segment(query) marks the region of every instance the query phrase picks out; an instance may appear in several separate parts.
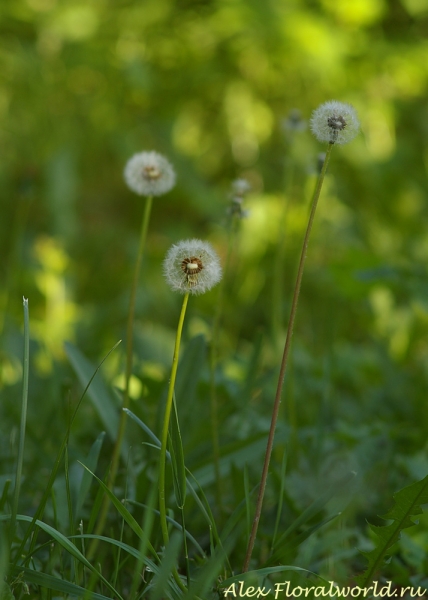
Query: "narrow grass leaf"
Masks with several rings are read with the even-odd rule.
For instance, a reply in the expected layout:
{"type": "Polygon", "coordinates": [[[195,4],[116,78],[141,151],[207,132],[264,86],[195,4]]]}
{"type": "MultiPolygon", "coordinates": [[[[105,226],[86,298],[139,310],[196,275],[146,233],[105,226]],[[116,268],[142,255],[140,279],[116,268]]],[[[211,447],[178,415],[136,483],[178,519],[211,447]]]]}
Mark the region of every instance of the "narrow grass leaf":
{"type": "Polygon", "coordinates": [[[329,500],[344,488],[346,488],[355,477],[355,473],[352,472],[334,482],[324,493],[299,515],[280,537],[275,544],[274,549],[275,550],[284,544],[289,536],[300,527],[308,522],[318,514],[322,510],[329,500]]]}
{"type": "Polygon", "coordinates": [[[12,506],[11,529],[11,539],[13,539],[15,530],[16,517],[18,510],[19,496],[20,492],[24,452],[28,397],[29,365],[29,318],[28,299],[23,298],[24,322],[24,341],[23,364],[23,380],[21,406],[21,412],[19,440],[14,492],[12,506]]]}
{"type": "Polygon", "coordinates": [[[170,584],[177,561],[178,554],[181,543],[181,539],[179,535],[172,534],[170,541],[163,554],[162,561],[158,572],[155,576],[153,583],[153,589],[150,598],[153,600],[160,600],[171,588],[170,584]]]}
{"type": "Polygon", "coordinates": [[[287,540],[286,544],[283,546],[278,546],[277,548],[269,558],[263,565],[263,567],[269,567],[276,563],[283,561],[284,551],[288,552],[297,547],[305,541],[318,530],[342,514],[341,513],[337,513],[320,521],[311,527],[299,534],[287,540]]]}
{"type": "MultiPolygon", "coordinates": [[[[52,487],[55,481],[58,470],[68,441],[70,429],[80,406],[86,394],[98,372],[104,362],[116,348],[120,344],[119,340],[106,355],[92,374],[89,379],[77,404],[72,416],[66,433],[60,447],[52,470],[43,495],[37,509],[27,530],[24,534],[21,544],[16,554],[15,565],[23,554],[26,542],[29,537],[34,530],[36,521],[41,517],[44,511],[46,503],[51,493],[52,487]]],[[[35,546],[37,536],[34,535],[31,542],[29,556],[30,556],[35,546]]]]}
{"type": "MultiPolygon", "coordinates": [[[[111,501],[122,517],[139,539],[146,539],[145,535],[143,531],[129,511],[125,507],[121,501],[111,492],[101,479],[100,479],[87,467],[81,463],[80,463],[98,482],[104,491],[109,497],[111,501]]],[[[149,549],[156,558],[159,558],[155,550],[147,539],[147,544],[149,549]]]]}
{"type": "Polygon", "coordinates": [[[173,478],[174,489],[177,506],[181,509],[184,507],[186,494],[186,473],[184,461],[184,455],[181,435],[178,418],[176,403],[174,394],[173,399],[173,408],[170,421],[170,434],[169,438],[170,442],[170,450],[173,478]]]}
{"type": "MultiPolygon", "coordinates": [[[[186,466],[186,472],[188,476],[186,479],[186,484],[190,494],[194,499],[200,510],[210,527],[212,527],[216,540],[220,541],[215,520],[210,509],[209,505],[202,488],[197,480],[186,466]],[[199,497],[192,483],[189,479],[189,475],[192,478],[205,502],[205,506],[199,497]]],[[[147,425],[133,413],[129,409],[124,409],[127,414],[131,417],[152,440],[156,448],[160,449],[161,444],[160,441],[147,425]]],[[[170,454],[167,450],[166,456],[167,460],[171,460],[170,454]]]]}
{"type": "Polygon", "coordinates": [[[148,544],[153,526],[155,512],[154,507],[156,503],[158,492],[156,486],[152,485],[149,491],[148,504],[149,505],[145,506],[143,525],[144,538],[140,540],[139,551],[139,555],[136,567],[134,570],[133,579],[131,589],[129,596],[131,598],[135,598],[138,587],[140,583],[140,575],[146,554],[148,544]]]}
{"type": "Polygon", "coordinates": [[[285,483],[287,463],[287,455],[285,451],[284,453],[281,466],[280,477],[281,477],[280,482],[280,489],[278,506],[273,536],[272,541],[272,548],[274,548],[278,531],[283,504],[284,497],[285,483]]]}
{"type": "Polygon", "coordinates": [[[187,418],[194,415],[193,407],[194,407],[196,389],[199,381],[195,374],[202,372],[206,357],[207,347],[206,340],[204,335],[198,335],[190,340],[186,345],[182,353],[179,363],[175,385],[175,394],[180,404],[182,422],[187,423],[187,418]]]}
{"type": "Polygon", "coordinates": [[[218,547],[215,554],[206,562],[189,588],[188,592],[183,596],[182,600],[192,600],[205,598],[207,593],[210,588],[213,589],[215,586],[215,581],[218,577],[221,571],[229,553],[230,547],[226,545],[226,550],[221,547],[218,547]]]}
{"type": "MultiPolygon", "coordinates": [[[[101,378],[97,378],[92,384],[88,391],[88,395],[104,426],[112,439],[115,440],[117,433],[119,421],[115,404],[104,383],[101,378]]],[[[94,371],[94,367],[79,350],[70,343],[66,343],[65,348],[69,361],[82,385],[86,385],[86,383],[94,371]]],[[[124,443],[125,459],[126,461],[126,451],[127,445],[124,443]]]]}
{"type": "Polygon", "coordinates": [[[26,582],[40,586],[44,589],[60,592],[76,597],[84,597],[90,600],[111,600],[111,598],[95,592],[90,592],[86,589],[65,580],[27,568],[18,566],[11,566],[11,575],[18,577],[22,572],[26,582]]]}
{"type": "MultiPolygon", "coordinates": [[[[250,463],[259,458],[260,454],[265,450],[266,444],[266,433],[259,433],[245,440],[241,440],[233,443],[222,448],[222,452],[219,464],[220,473],[223,478],[229,474],[232,464],[239,468],[243,468],[246,463],[250,463]]],[[[204,464],[192,469],[195,476],[201,486],[205,487],[212,484],[215,479],[214,467],[211,460],[205,460],[204,464]]]]}
{"type": "MultiPolygon", "coordinates": [[[[81,511],[90,488],[92,477],[84,468],[78,492],[76,506],[76,519],[81,518],[81,511]]],[[[105,432],[101,432],[98,436],[91,448],[86,459],[86,463],[91,471],[95,471],[97,466],[100,452],[105,436],[105,432]]]]}
{"type": "Polygon", "coordinates": [[[7,479],[5,482],[2,494],[0,498],[0,511],[3,511],[6,503],[7,502],[8,494],[11,483],[11,479],[7,479]]]}
{"type": "MultiPolygon", "coordinates": [[[[186,537],[195,547],[201,554],[202,558],[206,558],[206,554],[203,549],[197,541],[191,534],[190,532],[186,530],[186,537]]],[[[160,514],[158,510],[145,504],[132,500],[125,500],[125,502],[132,505],[151,510],[153,515],[155,514],[158,515],[160,514]]],[[[179,531],[183,532],[183,527],[179,522],[168,516],[166,518],[168,523],[172,523],[170,524],[179,531]]],[[[157,489],[154,486],[153,489],[157,489]]]]}
{"type": "MultiPolygon", "coordinates": [[[[108,588],[114,594],[121,600],[123,600],[122,596],[115,589],[96,569],[85,557],[71,541],[61,533],[49,525],[37,519],[36,525],[56,541],[72,556],[76,558],[87,568],[91,571],[97,573],[97,575],[108,588]]],[[[31,517],[27,517],[26,515],[17,515],[16,519],[19,521],[25,521],[30,522],[32,521],[31,517]]],[[[4,516],[0,516],[0,520],[5,520],[4,516]]],[[[21,568],[20,566],[16,566],[17,569],[21,568]]]]}

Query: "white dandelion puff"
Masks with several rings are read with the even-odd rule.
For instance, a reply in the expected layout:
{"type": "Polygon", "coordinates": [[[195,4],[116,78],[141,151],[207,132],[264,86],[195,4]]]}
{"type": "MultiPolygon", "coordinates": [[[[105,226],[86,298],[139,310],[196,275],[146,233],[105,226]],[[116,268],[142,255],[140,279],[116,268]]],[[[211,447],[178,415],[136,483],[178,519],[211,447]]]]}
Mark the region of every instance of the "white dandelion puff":
{"type": "Polygon", "coordinates": [[[322,142],[327,142],[331,144],[344,144],[349,142],[358,134],[360,126],[356,111],[351,105],[337,101],[331,100],[320,105],[312,114],[310,122],[311,131],[318,140],[322,142]]]}
{"type": "Polygon", "coordinates": [[[154,151],[148,152],[141,152],[134,155],[127,161],[124,171],[124,178],[126,183],[131,190],[140,195],[149,196],[160,196],[170,191],[175,184],[176,176],[174,169],[168,160],[162,155],[154,151]]]}
{"type": "Polygon", "coordinates": [[[214,287],[221,279],[222,275],[222,271],[219,258],[212,246],[207,242],[196,239],[191,239],[178,242],[169,249],[163,264],[165,277],[169,285],[173,290],[183,294],[189,293],[195,295],[202,294],[214,287]]]}

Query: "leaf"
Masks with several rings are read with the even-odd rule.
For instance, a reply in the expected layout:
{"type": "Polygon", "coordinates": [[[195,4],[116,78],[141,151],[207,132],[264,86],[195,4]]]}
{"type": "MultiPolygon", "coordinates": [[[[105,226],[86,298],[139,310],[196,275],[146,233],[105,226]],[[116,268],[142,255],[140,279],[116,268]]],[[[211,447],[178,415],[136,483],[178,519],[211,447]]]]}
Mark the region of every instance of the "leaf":
{"type": "Polygon", "coordinates": [[[177,506],[180,510],[184,507],[186,494],[186,473],[184,461],[184,455],[176,404],[174,393],[173,402],[173,407],[170,424],[170,434],[169,438],[170,442],[170,452],[173,477],[174,490],[177,506]]]}
{"type": "Polygon", "coordinates": [[[161,600],[167,591],[166,586],[170,586],[171,578],[177,561],[181,540],[179,535],[173,535],[170,540],[170,542],[165,549],[160,567],[158,572],[155,576],[153,582],[153,591],[150,597],[154,600],[161,600]]]}
{"type": "MultiPolygon", "coordinates": [[[[116,440],[119,420],[117,408],[102,379],[99,377],[92,381],[92,383],[87,392],[105,428],[109,434],[112,440],[116,440]]],[[[68,342],[65,345],[65,349],[70,362],[81,384],[85,386],[95,371],[95,367],[90,363],[78,349],[68,342]]],[[[124,451],[126,460],[126,453],[127,443],[122,445],[124,451]]]]}
{"type": "Polygon", "coordinates": [[[194,414],[192,409],[195,405],[195,394],[199,379],[195,374],[201,373],[204,365],[206,354],[206,341],[204,335],[198,335],[190,340],[186,345],[179,362],[178,370],[175,385],[175,395],[178,400],[182,422],[186,422],[188,413],[194,414]]]}
{"type": "MultiPolygon", "coordinates": [[[[18,576],[23,573],[25,581],[40,586],[44,589],[53,590],[77,597],[84,597],[90,600],[111,600],[111,598],[98,593],[88,591],[88,590],[65,580],[31,569],[19,566],[11,566],[11,574],[18,576]]],[[[14,600],[14,595],[6,596],[0,595],[0,600],[9,600],[9,597],[14,600]]]]}
{"type": "MultiPolygon", "coordinates": [[[[78,493],[77,502],[75,511],[77,520],[80,516],[81,510],[83,506],[91,484],[92,478],[88,471],[83,470],[83,472],[78,493]]],[[[88,467],[93,471],[95,471],[97,465],[100,452],[103,442],[105,436],[105,432],[101,432],[98,436],[91,448],[86,461],[88,467]]]]}
{"type": "MultiPolygon", "coordinates": [[[[68,538],[51,526],[39,520],[36,520],[35,524],[46,533],[50,536],[68,552],[72,556],[78,560],[87,568],[92,572],[96,574],[99,579],[104,583],[115,596],[121,600],[123,600],[122,596],[115,589],[103,576],[86,558],[68,538]]],[[[32,522],[32,518],[25,515],[16,515],[16,521],[32,522]]],[[[0,520],[6,520],[10,519],[10,515],[0,515],[0,520]]],[[[15,567],[21,570],[23,569],[19,565],[15,567]]]]}
{"type": "Polygon", "coordinates": [[[375,574],[381,568],[384,559],[388,551],[400,538],[401,530],[414,526],[417,523],[411,518],[424,513],[420,505],[428,503],[428,475],[425,478],[402,489],[393,495],[395,504],[389,512],[381,517],[386,520],[394,520],[391,524],[381,527],[370,526],[372,530],[377,538],[377,545],[371,552],[361,552],[368,560],[368,565],[366,571],[356,579],[359,585],[363,586],[372,581],[375,574]]]}
{"type": "MultiPolygon", "coordinates": [[[[296,536],[295,540],[291,540],[291,535],[304,525],[309,523],[313,519],[321,512],[326,504],[339,492],[346,486],[349,486],[355,477],[355,472],[350,472],[336,481],[298,516],[276,542],[273,548],[273,554],[267,561],[266,566],[279,560],[281,553],[283,547],[289,545],[292,547],[302,542],[306,537],[296,536]]],[[[324,524],[337,516],[336,514],[333,516],[321,521],[315,525],[314,531],[324,524]]]]}
{"type": "Polygon", "coordinates": [[[153,555],[158,558],[157,554],[155,550],[148,540],[146,540],[146,536],[145,534],[135,519],[131,514],[125,507],[121,501],[112,493],[102,480],[97,477],[89,468],[82,463],[80,463],[98,482],[101,487],[104,491],[109,497],[113,504],[125,521],[130,527],[138,537],[141,540],[145,541],[153,555]]]}

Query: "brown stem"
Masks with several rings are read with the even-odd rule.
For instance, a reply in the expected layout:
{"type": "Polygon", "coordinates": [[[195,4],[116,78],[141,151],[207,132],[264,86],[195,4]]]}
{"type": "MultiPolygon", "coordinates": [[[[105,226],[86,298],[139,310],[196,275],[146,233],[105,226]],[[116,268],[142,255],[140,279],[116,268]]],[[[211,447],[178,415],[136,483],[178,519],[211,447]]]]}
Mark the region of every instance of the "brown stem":
{"type": "Polygon", "coordinates": [[[333,146],[333,144],[329,144],[313,196],[310,214],[302,248],[292,303],[288,325],[286,338],[280,370],[274,403],[264,462],[257,501],[255,514],[246,554],[242,571],[244,573],[248,571],[257,533],[262,507],[270,461],[281,399],[286,367],[290,349],[293,330],[307,250],[310,235],[321,190],[333,146]]]}

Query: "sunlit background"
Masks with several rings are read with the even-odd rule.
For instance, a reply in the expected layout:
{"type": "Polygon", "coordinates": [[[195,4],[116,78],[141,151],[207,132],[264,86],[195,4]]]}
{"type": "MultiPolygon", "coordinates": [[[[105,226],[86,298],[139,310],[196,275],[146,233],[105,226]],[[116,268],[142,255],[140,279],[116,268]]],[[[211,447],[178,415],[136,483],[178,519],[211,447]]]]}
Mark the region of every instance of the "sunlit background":
{"type": "MultiPolygon", "coordinates": [[[[151,391],[165,385],[180,300],[168,290],[162,276],[162,260],[171,243],[190,236],[211,240],[224,260],[227,252],[229,188],[235,178],[246,177],[252,185],[231,262],[221,334],[225,398],[231,397],[256,363],[250,395],[225,428],[226,439],[266,430],[298,257],[321,146],[305,126],[292,130],[287,119],[297,109],[306,123],[317,105],[332,98],[355,105],[363,132],[351,144],[334,149],[310,245],[283,412],[284,421],[295,428],[311,427],[325,432],[336,431],[322,468],[344,462],[369,471],[370,484],[394,488],[398,480],[426,475],[428,459],[422,457],[428,422],[426,407],[428,360],[428,250],[427,205],[428,129],[428,0],[86,0],[16,0],[0,4],[0,260],[1,398],[6,423],[15,423],[22,371],[22,295],[29,298],[31,324],[32,414],[40,416],[37,427],[30,427],[32,439],[50,451],[45,429],[66,414],[66,391],[75,379],[63,347],[68,340],[96,365],[125,331],[130,287],[144,202],[125,187],[122,174],[125,163],[134,152],[153,150],[166,154],[177,170],[177,185],[168,195],[155,200],[138,300],[136,334],[136,367],[131,394],[150,403],[151,391]],[[273,263],[280,240],[286,245],[279,313],[274,315],[273,263]],[[396,447],[406,448],[394,473],[373,474],[375,466],[388,464],[396,447]]],[[[186,340],[202,333],[209,339],[216,291],[191,302],[186,340]]],[[[123,373],[123,350],[118,350],[104,366],[104,377],[120,387],[123,373]]],[[[291,437],[291,455],[299,464],[299,443],[291,437]]],[[[82,436],[90,430],[82,419],[82,436]]]]}

